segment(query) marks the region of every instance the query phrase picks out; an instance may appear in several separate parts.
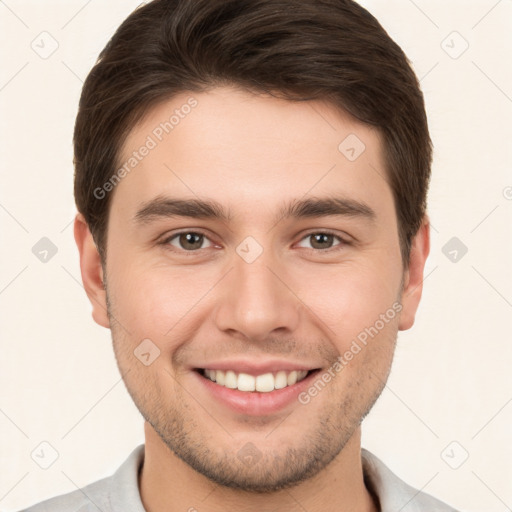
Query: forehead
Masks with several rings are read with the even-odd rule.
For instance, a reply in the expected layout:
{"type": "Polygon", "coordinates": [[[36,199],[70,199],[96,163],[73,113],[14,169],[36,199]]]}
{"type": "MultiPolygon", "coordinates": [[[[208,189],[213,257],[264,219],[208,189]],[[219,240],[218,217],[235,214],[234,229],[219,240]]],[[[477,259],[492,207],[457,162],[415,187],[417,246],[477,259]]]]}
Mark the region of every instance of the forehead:
{"type": "Polygon", "coordinates": [[[333,192],[376,204],[393,201],[386,179],[380,134],[377,130],[362,123],[327,102],[318,101],[294,102],[270,96],[256,95],[244,90],[228,87],[222,87],[199,93],[184,92],[153,107],[130,132],[120,153],[117,169],[124,169],[123,176],[115,186],[112,201],[128,215],[143,203],[162,195],[212,198],[250,213],[256,208],[265,211],[274,201],[300,198],[306,195],[323,195],[333,192]]]}

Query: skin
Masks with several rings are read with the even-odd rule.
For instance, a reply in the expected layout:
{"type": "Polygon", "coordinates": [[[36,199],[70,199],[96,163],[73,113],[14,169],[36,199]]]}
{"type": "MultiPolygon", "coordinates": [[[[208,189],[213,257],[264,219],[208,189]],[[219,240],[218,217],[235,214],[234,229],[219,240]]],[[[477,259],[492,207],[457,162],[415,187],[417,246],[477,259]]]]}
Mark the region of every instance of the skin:
{"type": "Polygon", "coordinates": [[[111,330],[115,354],[128,391],[145,419],[146,455],[139,482],[143,504],[149,512],[188,510],[300,511],[378,511],[378,507],[363,480],[360,446],[360,423],[382,391],[389,373],[398,331],[411,328],[421,296],[424,265],[429,252],[429,225],[427,216],[413,241],[408,271],[404,271],[400,255],[396,214],[391,190],[386,182],[380,133],[319,100],[297,103],[226,87],[199,93],[182,94],[154,107],[130,133],[119,161],[124,162],[169,115],[192,95],[199,103],[114,189],[107,233],[107,260],[104,269],[85,220],[79,213],[74,225],[84,286],[92,305],[94,321],[111,330]],[[372,325],[398,300],[403,309],[306,406],[296,402],[272,415],[254,416],[237,414],[212,398],[189,369],[194,363],[232,357],[262,360],[273,356],[325,369],[346,352],[359,333],[372,325]],[[160,218],[141,226],[132,221],[141,204],[160,194],[183,198],[215,199],[233,213],[229,223],[214,219],[160,218]],[[332,216],[274,221],[283,201],[335,195],[364,202],[377,213],[374,223],[359,217],[332,216]],[[352,163],[337,148],[349,134],[355,134],[367,147],[352,163]],[[250,265],[236,253],[236,247],[248,236],[252,236],[264,250],[250,265]],[[150,338],[161,354],[147,367],[132,354],[143,339],[150,338]],[[193,252],[178,236],[165,245],[158,243],[181,230],[204,233],[193,252]],[[236,454],[250,441],[262,455],[256,464],[243,465],[236,454]],[[336,236],[316,244],[312,234],[332,230],[336,236]]]}

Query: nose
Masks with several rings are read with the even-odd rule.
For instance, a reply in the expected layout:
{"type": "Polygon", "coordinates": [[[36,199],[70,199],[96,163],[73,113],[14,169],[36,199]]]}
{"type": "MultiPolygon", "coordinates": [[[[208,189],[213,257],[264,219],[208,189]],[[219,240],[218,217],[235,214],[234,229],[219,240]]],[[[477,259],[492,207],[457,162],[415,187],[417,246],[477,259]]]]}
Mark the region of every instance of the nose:
{"type": "Polygon", "coordinates": [[[235,253],[233,259],[234,267],[222,282],[222,290],[215,316],[216,326],[224,332],[257,342],[267,339],[277,331],[290,334],[296,330],[299,324],[300,312],[302,304],[293,288],[293,279],[277,258],[273,257],[270,250],[266,250],[254,261],[249,263],[235,253]]]}

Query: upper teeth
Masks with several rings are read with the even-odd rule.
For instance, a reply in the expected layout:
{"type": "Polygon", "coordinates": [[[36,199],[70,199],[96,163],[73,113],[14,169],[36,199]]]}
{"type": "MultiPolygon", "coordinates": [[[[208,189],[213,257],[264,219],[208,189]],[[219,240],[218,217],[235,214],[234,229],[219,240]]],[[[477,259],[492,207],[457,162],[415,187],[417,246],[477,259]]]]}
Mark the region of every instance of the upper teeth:
{"type": "Polygon", "coordinates": [[[224,371],[218,370],[205,369],[204,373],[206,377],[220,385],[233,389],[237,389],[241,391],[249,391],[270,392],[276,389],[280,389],[292,385],[301,380],[307,375],[308,371],[278,371],[275,375],[272,373],[266,373],[255,377],[251,375],[243,373],[238,374],[231,370],[224,371]]]}

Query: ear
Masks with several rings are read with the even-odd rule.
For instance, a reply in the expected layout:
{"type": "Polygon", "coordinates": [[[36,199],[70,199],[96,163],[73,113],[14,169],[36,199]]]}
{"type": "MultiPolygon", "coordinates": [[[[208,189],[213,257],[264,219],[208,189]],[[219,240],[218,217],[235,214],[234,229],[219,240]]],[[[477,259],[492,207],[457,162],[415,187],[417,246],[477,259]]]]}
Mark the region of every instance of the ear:
{"type": "Polygon", "coordinates": [[[78,213],[75,218],[74,225],[74,236],[80,255],[80,264],[82,280],[85,290],[93,308],[92,313],[93,318],[96,323],[109,329],[110,325],[107,313],[106,295],[106,291],[103,284],[103,271],[100,256],[88,226],[82,214],[78,213]]]}
{"type": "Polygon", "coordinates": [[[399,324],[399,330],[406,330],[412,327],[414,323],[415,315],[422,295],[424,267],[430,250],[430,225],[428,216],[425,215],[422,223],[417,233],[411,242],[411,247],[408,270],[404,274],[404,286],[401,298],[402,308],[399,324]]]}

